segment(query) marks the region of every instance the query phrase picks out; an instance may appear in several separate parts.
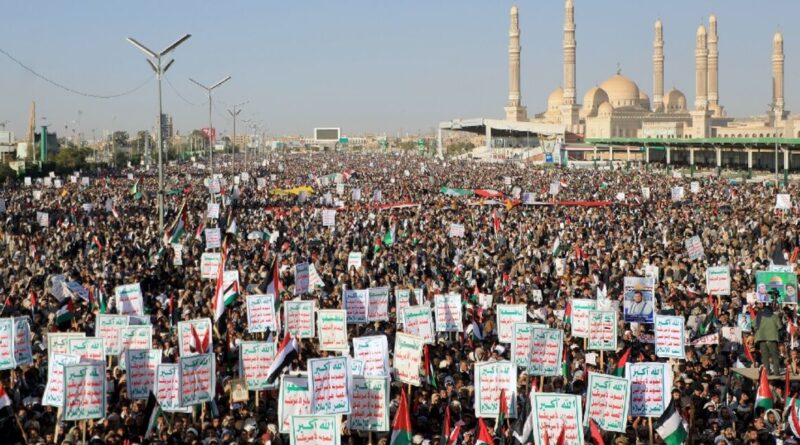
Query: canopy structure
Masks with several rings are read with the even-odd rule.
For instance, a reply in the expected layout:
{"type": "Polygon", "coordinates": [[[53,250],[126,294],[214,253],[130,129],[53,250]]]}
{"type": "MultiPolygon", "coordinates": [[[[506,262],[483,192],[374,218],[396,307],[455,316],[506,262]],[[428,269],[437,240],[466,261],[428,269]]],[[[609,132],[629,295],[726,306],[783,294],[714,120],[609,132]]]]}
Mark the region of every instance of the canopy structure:
{"type": "Polygon", "coordinates": [[[565,134],[565,127],[560,124],[552,124],[516,121],[486,118],[473,118],[469,119],[455,119],[448,121],[440,122],[438,126],[437,143],[437,154],[442,157],[444,150],[442,139],[442,130],[459,131],[485,135],[485,147],[491,153],[498,148],[509,148],[536,147],[541,145],[541,139],[548,139],[563,138],[565,134]]]}

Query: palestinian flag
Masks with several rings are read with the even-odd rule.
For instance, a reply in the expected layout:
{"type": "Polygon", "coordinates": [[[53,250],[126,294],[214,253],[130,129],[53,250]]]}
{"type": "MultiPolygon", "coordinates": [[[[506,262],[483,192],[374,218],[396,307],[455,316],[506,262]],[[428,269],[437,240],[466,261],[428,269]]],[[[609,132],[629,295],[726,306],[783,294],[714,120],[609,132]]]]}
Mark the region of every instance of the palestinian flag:
{"type": "Polygon", "coordinates": [[[655,430],[662,438],[666,445],[681,445],[686,439],[688,434],[683,425],[683,419],[675,407],[674,399],[659,419],[654,424],[655,430]]]}
{"type": "Polygon", "coordinates": [[[800,438],[800,419],[798,419],[798,410],[796,397],[793,397],[787,409],[789,410],[788,416],[784,412],[784,418],[786,418],[790,428],[795,437],[800,438]]]}
{"type": "Polygon", "coordinates": [[[485,423],[482,417],[478,419],[479,425],[479,431],[476,443],[476,445],[494,445],[493,437],[485,423]]]}
{"type": "Polygon", "coordinates": [[[568,348],[563,348],[562,365],[562,373],[563,377],[568,379],[569,377],[569,371],[568,352],[568,348]]]}
{"type": "Polygon", "coordinates": [[[620,377],[624,377],[625,371],[625,366],[629,359],[631,350],[630,347],[624,351],[617,361],[614,372],[614,376],[620,377]]]}
{"type": "Polygon", "coordinates": [[[698,335],[701,336],[708,334],[711,329],[714,325],[717,320],[717,318],[713,310],[708,314],[707,314],[705,319],[698,329],[698,335]]]}
{"type": "Polygon", "coordinates": [[[100,313],[103,314],[107,313],[107,297],[103,291],[103,288],[100,286],[96,286],[95,291],[95,295],[99,310],[100,313]]]}
{"type": "Polygon", "coordinates": [[[227,228],[226,233],[229,233],[236,237],[238,233],[238,228],[236,218],[232,218],[230,223],[227,228]]]}
{"type": "Polygon", "coordinates": [[[535,392],[535,386],[532,388],[528,398],[524,401],[522,409],[518,416],[516,421],[513,426],[512,434],[516,443],[523,445],[529,444],[534,442],[533,428],[534,420],[534,414],[531,408],[531,402],[532,396],[535,392]]]}
{"type": "Polygon", "coordinates": [[[181,206],[173,223],[165,230],[164,237],[164,244],[179,244],[185,232],[186,223],[185,200],[181,206]]]}
{"type": "Polygon", "coordinates": [[[560,237],[558,237],[555,241],[554,246],[553,244],[552,255],[554,257],[558,257],[561,255],[562,249],[560,237]]]}
{"type": "Polygon", "coordinates": [[[74,319],[75,315],[75,310],[72,301],[72,299],[68,297],[67,299],[67,303],[59,309],[56,313],[56,324],[59,325],[74,319]]]}
{"type": "Polygon", "coordinates": [[[590,431],[590,435],[595,445],[605,445],[601,430],[600,429],[594,420],[590,418],[589,423],[590,431]]]}
{"type": "Polygon", "coordinates": [[[158,419],[162,412],[160,405],[152,391],[150,390],[147,403],[144,413],[144,418],[148,420],[145,426],[145,430],[143,435],[145,440],[149,439],[156,430],[158,419]]]}
{"type": "Polygon", "coordinates": [[[762,367],[761,370],[755,405],[754,405],[756,409],[760,407],[766,410],[773,408],[773,395],[769,384],[766,367],[762,367]]]}
{"type": "Polygon", "coordinates": [[[408,403],[406,396],[405,390],[401,388],[400,401],[392,426],[391,440],[389,445],[411,445],[412,441],[412,434],[408,403]]]}
{"type": "Polygon", "coordinates": [[[496,421],[495,430],[495,434],[501,434],[504,425],[508,416],[508,406],[506,398],[505,389],[501,389],[499,397],[499,405],[498,416],[496,421]]]}
{"type": "Polygon", "coordinates": [[[430,359],[429,348],[427,344],[424,347],[425,371],[425,373],[430,383],[434,388],[438,388],[436,377],[436,373],[431,360],[430,359]]]}
{"type": "Polygon", "coordinates": [[[387,231],[383,239],[383,244],[387,246],[387,247],[391,247],[394,243],[396,238],[395,233],[395,226],[391,227],[389,231],[387,231]]]}
{"type": "Polygon", "coordinates": [[[142,197],[142,193],[139,190],[139,186],[141,179],[142,178],[138,178],[133,185],[130,190],[130,194],[132,195],[133,199],[139,199],[142,197]]]}
{"type": "MultiPolygon", "coordinates": [[[[267,377],[267,381],[270,385],[275,381],[282,372],[284,368],[288,366],[300,353],[300,347],[296,339],[287,331],[276,355],[268,371],[267,377]]],[[[410,439],[408,443],[410,444],[410,439]]]]}
{"type": "Polygon", "coordinates": [[[567,306],[564,313],[564,324],[567,325],[567,324],[571,325],[572,305],[571,301],[568,301],[567,306]]]}
{"type": "Polygon", "coordinates": [[[458,441],[460,434],[461,427],[463,423],[463,422],[459,421],[456,425],[455,429],[447,436],[446,435],[447,439],[446,445],[455,445],[458,441]]]}

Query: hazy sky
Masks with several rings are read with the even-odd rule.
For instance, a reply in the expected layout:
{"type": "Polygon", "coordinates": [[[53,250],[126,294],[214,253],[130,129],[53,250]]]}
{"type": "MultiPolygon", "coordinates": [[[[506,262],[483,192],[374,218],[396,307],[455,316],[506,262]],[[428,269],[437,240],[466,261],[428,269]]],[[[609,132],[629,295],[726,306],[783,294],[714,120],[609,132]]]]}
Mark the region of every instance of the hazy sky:
{"type": "MultiPolygon", "coordinates": [[[[164,83],[164,110],[172,116],[179,132],[208,125],[206,94],[188,80],[189,76],[209,85],[229,74],[234,78],[215,92],[214,126],[231,132],[226,106],[249,100],[240,116],[261,122],[272,134],[311,134],[314,126],[342,126],[344,134],[430,131],[440,121],[458,117],[501,117],[507,94],[507,40],[510,0],[419,0],[397,1],[355,0],[237,0],[37,1],[5,1],[3,12],[5,26],[0,27],[0,47],[41,73],[72,88],[96,94],[114,94],[133,88],[151,76],[143,54],[124,40],[129,35],[159,50],[186,32],[194,35],[173,54],[176,60],[164,83]]],[[[792,24],[800,14],[800,0],[576,0],[579,99],[588,88],[615,73],[618,62],[622,70],[652,97],[652,58],[653,22],[660,17],[665,24],[665,89],[677,86],[694,102],[694,37],[697,26],[713,12],[719,18],[720,100],[731,116],[763,114],[771,97],[771,41],[776,29],[784,32],[786,59],[786,100],[790,111],[800,100],[795,80],[800,73],[800,30],[792,24]]],[[[113,127],[132,131],[153,126],[156,120],[156,79],[134,94],[108,101],[78,96],[46,84],[0,54],[0,122],[9,121],[8,127],[21,135],[25,131],[31,99],[37,102],[37,115],[60,132],[77,126],[78,110],[82,110],[81,129],[87,137],[113,127]]],[[[530,116],[544,110],[547,94],[562,83],[561,46],[564,2],[560,0],[518,1],[522,34],[522,96],[530,116]]]]}

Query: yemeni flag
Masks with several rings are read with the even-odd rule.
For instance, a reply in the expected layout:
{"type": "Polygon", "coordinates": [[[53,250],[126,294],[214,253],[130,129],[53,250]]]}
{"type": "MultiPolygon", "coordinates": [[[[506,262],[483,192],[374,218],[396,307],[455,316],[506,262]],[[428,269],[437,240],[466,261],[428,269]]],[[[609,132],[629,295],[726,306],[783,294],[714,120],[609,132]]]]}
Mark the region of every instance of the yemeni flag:
{"type": "Polygon", "coordinates": [[[764,410],[773,409],[773,395],[769,384],[766,367],[762,367],[760,375],[759,383],[755,405],[755,408],[762,407],[764,410]]]}
{"type": "Polygon", "coordinates": [[[590,430],[590,435],[595,445],[605,445],[601,430],[600,429],[594,420],[590,418],[589,422],[590,430]]]}
{"type": "Polygon", "coordinates": [[[178,244],[185,233],[186,221],[185,202],[184,200],[179,210],[175,219],[166,230],[164,234],[164,244],[178,244]]]}
{"type": "Polygon", "coordinates": [[[502,227],[501,223],[497,214],[496,210],[492,210],[492,222],[495,234],[495,235],[501,231],[502,227]]]}
{"type": "Polygon", "coordinates": [[[1,382],[0,385],[0,410],[1,410],[6,407],[10,407],[12,405],[12,401],[8,395],[5,391],[4,387],[1,382]]]}
{"type": "Polygon", "coordinates": [[[631,349],[630,347],[625,350],[619,358],[616,363],[614,372],[614,376],[620,377],[624,377],[625,371],[625,366],[628,362],[630,355],[631,349]]]}
{"type": "Polygon", "coordinates": [[[664,441],[665,445],[681,445],[686,439],[688,434],[683,425],[683,419],[675,407],[674,399],[659,419],[654,424],[656,432],[661,436],[664,441]]]}
{"type": "Polygon", "coordinates": [[[496,421],[495,430],[495,434],[500,434],[502,430],[508,416],[508,406],[506,398],[505,389],[501,389],[499,397],[499,405],[498,416],[496,421]]]}
{"type": "Polygon", "coordinates": [[[287,331],[276,355],[268,371],[267,377],[267,381],[270,385],[275,381],[282,372],[284,368],[288,366],[300,353],[300,348],[296,339],[287,331]]]}
{"type": "Polygon", "coordinates": [[[392,431],[390,445],[411,445],[412,441],[412,434],[408,403],[404,389],[401,388],[400,401],[392,426],[392,431]]]}
{"type": "Polygon", "coordinates": [[[476,445],[494,445],[493,437],[485,423],[483,418],[479,418],[479,431],[476,443],[476,445]]]}
{"type": "Polygon", "coordinates": [[[787,418],[787,421],[794,436],[800,438],[800,419],[798,419],[798,409],[797,404],[796,397],[792,397],[791,402],[788,407],[789,412],[789,416],[787,417],[785,412],[783,417],[787,418]]]}
{"type": "Polygon", "coordinates": [[[59,325],[67,322],[75,318],[75,311],[73,303],[71,298],[67,298],[67,303],[60,308],[56,313],[56,324],[59,325]]]}

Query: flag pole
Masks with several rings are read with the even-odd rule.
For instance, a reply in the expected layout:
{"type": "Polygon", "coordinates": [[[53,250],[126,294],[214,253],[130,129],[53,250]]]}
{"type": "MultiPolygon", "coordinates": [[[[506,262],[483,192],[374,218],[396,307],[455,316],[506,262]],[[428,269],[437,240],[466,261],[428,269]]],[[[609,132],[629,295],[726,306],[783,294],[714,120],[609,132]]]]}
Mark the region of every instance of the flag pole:
{"type": "Polygon", "coordinates": [[[649,437],[649,443],[653,444],[654,439],[653,426],[652,421],[652,417],[648,417],[649,437]]]}

